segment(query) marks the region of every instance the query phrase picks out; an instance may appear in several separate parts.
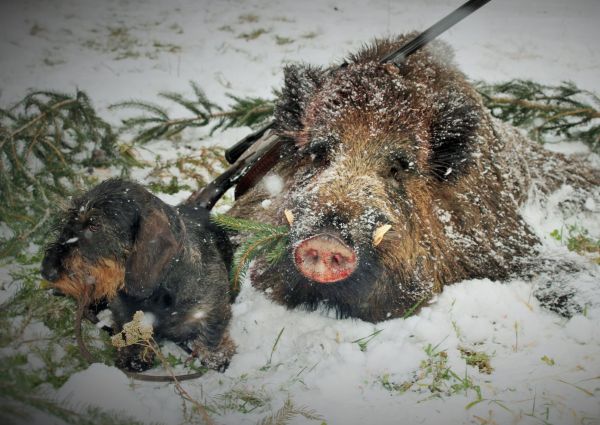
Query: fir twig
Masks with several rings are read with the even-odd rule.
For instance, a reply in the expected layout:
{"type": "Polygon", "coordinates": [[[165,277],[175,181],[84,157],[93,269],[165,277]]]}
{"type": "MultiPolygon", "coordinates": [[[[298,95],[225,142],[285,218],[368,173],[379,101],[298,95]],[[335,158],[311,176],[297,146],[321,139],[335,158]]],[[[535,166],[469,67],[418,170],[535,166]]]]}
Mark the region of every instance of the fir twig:
{"type": "Polygon", "coordinates": [[[165,108],[156,104],[140,100],[130,100],[112,105],[110,109],[137,109],[144,114],[123,120],[124,130],[129,130],[133,132],[134,143],[144,143],[159,138],[170,138],[180,133],[187,128],[205,127],[212,123],[211,134],[220,129],[225,129],[236,126],[255,126],[264,121],[273,114],[274,102],[260,98],[244,98],[228,95],[233,102],[226,111],[222,108],[208,99],[202,89],[196,83],[190,82],[195,97],[190,99],[178,93],[168,92],[159,93],[159,97],[169,101],[188,112],[189,116],[179,117],[171,117],[165,108]]]}
{"type": "Polygon", "coordinates": [[[76,91],[74,95],[51,91],[33,91],[12,107],[0,109],[0,191],[3,201],[0,205],[0,222],[4,222],[11,230],[12,235],[0,237],[3,247],[0,251],[0,257],[15,254],[30,237],[37,242],[47,228],[48,218],[58,202],[78,187],[86,185],[81,175],[87,166],[121,165],[125,171],[130,162],[123,158],[117,146],[116,135],[111,126],[97,115],[87,95],[81,91],[76,91]]]}
{"type": "Polygon", "coordinates": [[[288,229],[286,226],[276,226],[251,220],[239,218],[224,214],[215,214],[211,219],[218,225],[226,230],[237,232],[247,232],[252,233],[267,232],[274,232],[276,233],[283,232],[287,233],[288,229]]]}
{"type": "MultiPolygon", "coordinates": [[[[180,178],[192,179],[196,184],[196,190],[206,185],[209,181],[213,179],[229,165],[223,155],[224,148],[218,147],[200,147],[197,153],[179,156],[175,159],[164,161],[157,160],[157,163],[149,175],[150,177],[165,178],[170,178],[172,182],[177,182],[180,178]]],[[[192,189],[192,188],[177,184],[167,187],[167,191],[160,187],[160,183],[153,183],[149,183],[153,191],[159,190],[168,193],[175,193],[182,189],[192,189]]]]}
{"type": "Polygon", "coordinates": [[[248,268],[253,259],[257,258],[260,254],[268,252],[276,248],[273,243],[276,242],[287,235],[287,230],[285,235],[281,234],[259,233],[247,239],[236,251],[234,255],[233,265],[231,274],[232,290],[236,292],[240,290],[240,283],[243,279],[248,268]]]}
{"type": "Polygon", "coordinates": [[[240,283],[244,276],[251,261],[261,255],[265,255],[265,257],[270,264],[274,264],[282,259],[288,243],[288,238],[289,228],[286,226],[275,226],[250,220],[242,219],[222,214],[212,216],[212,220],[218,225],[226,230],[237,232],[249,233],[253,235],[249,237],[238,247],[234,255],[233,266],[231,272],[231,283],[233,291],[239,291],[240,283]]]}
{"type": "Polygon", "coordinates": [[[486,84],[481,82],[477,84],[478,90],[482,96],[486,105],[494,116],[517,126],[528,128],[530,137],[540,142],[549,142],[557,139],[567,141],[581,141],[589,145],[592,150],[600,151],[600,98],[595,94],[589,91],[580,89],[571,82],[564,82],[557,86],[542,85],[528,80],[513,80],[499,84],[486,84]]]}
{"type": "Polygon", "coordinates": [[[295,417],[299,415],[303,417],[304,419],[314,421],[322,421],[323,419],[320,415],[313,410],[310,410],[305,407],[296,407],[290,399],[287,399],[284,403],[281,409],[280,409],[272,415],[264,418],[257,424],[262,425],[286,425],[295,417]]]}

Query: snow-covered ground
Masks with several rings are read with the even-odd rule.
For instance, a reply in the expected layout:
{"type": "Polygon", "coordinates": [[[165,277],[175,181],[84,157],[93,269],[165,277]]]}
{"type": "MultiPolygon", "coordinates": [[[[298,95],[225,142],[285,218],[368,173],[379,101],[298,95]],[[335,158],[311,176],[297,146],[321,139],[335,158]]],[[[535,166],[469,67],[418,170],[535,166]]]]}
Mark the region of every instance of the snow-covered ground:
{"type": "MultiPolygon", "coordinates": [[[[595,238],[600,236],[600,203],[589,200],[584,211],[564,218],[558,209],[564,190],[543,205],[532,199],[522,213],[543,239],[547,255],[579,261],[582,271],[556,277],[583,290],[590,305],[583,314],[567,320],[540,307],[532,295],[533,285],[524,281],[497,282],[478,280],[462,282],[446,288],[442,294],[415,317],[372,324],[356,320],[337,320],[321,312],[288,311],[264,298],[246,283],[235,305],[231,331],[239,350],[226,373],[210,372],[199,380],[182,384],[191,395],[211,406],[220,406],[212,417],[221,424],[254,423],[282,406],[286,398],[315,410],[327,424],[539,424],[600,424],[600,267],[570,252],[549,235],[552,230],[576,223],[585,226],[595,238]],[[441,381],[444,391],[434,396],[428,387],[433,378],[425,372],[427,360],[445,363],[459,377],[441,381]],[[460,347],[490,354],[492,371],[489,375],[464,364],[460,347]],[[377,332],[363,352],[355,341],[377,332]],[[468,378],[473,383],[467,391],[449,387],[468,378]],[[482,400],[473,405],[478,398],[473,386],[479,386],[482,400]]],[[[226,92],[241,96],[270,96],[272,88],[280,86],[282,64],[299,60],[324,65],[340,58],[372,38],[426,27],[460,4],[450,0],[394,1],[389,0],[313,1],[272,0],[232,1],[53,0],[1,1],[0,7],[0,103],[5,106],[22,97],[28,88],[87,91],[105,117],[116,123],[121,116],[105,109],[108,105],[131,97],[152,100],[157,91],[186,91],[190,80],[198,82],[213,101],[227,105],[226,92]]],[[[528,78],[549,84],[571,79],[581,87],[600,93],[600,24],[599,0],[495,0],[441,37],[455,47],[458,64],[469,77],[490,82],[515,78],[528,78]]],[[[122,411],[143,421],[178,425],[187,419],[172,385],[132,382],[116,369],[96,364],[75,375],[53,396],[80,407],[89,404],[122,411]]],[[[216,143],[227,147],[249,131],[235,129],[193,143],[195,147],[216,143]]],[[[174,156],[177,147],[165,141],[148,145],[151,155],[174,156]]],[[[586,152],[579,144],[554,147],[569,152],[586,152]]],[[[164,199],[174,203],[188,195],[184,192],[164,199]]],[[[308,420],[297,416],[291,423],[304,423],[308,420]]],[[[144,178],[148,173],[138,172],[135,177],[144,178]]]]}

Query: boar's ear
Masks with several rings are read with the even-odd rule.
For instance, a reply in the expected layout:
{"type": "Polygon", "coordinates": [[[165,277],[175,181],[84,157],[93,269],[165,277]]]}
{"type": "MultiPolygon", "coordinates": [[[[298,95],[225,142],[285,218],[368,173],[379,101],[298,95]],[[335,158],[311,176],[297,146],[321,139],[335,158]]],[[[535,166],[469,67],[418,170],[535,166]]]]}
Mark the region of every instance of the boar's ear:
{"type": "Polygon", "coordinates": [[[125,290],[129,295],[139,298],[145,298],[152,294],[160,282],[160,277],[167,268],[174,257],[178,253],[180,245],[177,241],[165,212],[159,208],[153,208],[146,212],[142,213],[135,236],[135,240],[132,249],[125,266],[125,290]]]}
{"type": "Polygon", "coordinates": [[[289,65],[284,68],[284,85],[275,109],[275,120],[277,128],[283,132],[296,132],[303,130],[303,117],[305,109],[313,94],[321,85],[323,70],[320,68],[307,65],[289,65]]]}
{"type": "Polygon", "coordinates": [[[432,173],[441,180],[448,180],[459,176],[466,166],[476,142],[478,125],[481,119],[480,105],[475,100],[456,88],[449,88],[436,103],[431,130],[431,146],[432,152],[430,160],[432,173]]]}

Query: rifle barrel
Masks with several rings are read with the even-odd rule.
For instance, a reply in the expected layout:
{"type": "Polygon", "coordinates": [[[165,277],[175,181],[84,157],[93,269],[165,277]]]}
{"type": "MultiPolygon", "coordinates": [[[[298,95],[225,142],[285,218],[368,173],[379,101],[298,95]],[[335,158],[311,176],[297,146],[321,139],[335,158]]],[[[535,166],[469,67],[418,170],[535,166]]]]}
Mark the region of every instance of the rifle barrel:
{"type": "Polygon", "coordinates": [[[414,53],[448,29],[487,3],[492,0],[469,0],[451,13],[434,24],[397,50],[384,57],[380,63],[393,63],[397,65],[401,64],[407,57],[414,53]]]}

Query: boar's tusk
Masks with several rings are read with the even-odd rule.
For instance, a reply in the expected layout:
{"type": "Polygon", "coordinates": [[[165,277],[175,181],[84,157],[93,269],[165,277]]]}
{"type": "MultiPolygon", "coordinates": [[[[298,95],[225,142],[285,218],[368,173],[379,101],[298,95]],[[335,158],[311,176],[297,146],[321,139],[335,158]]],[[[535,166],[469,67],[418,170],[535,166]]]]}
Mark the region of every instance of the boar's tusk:
{"type": "Polygon", "coordinates": [[[291,226],[294,220],[294,218],[293,214],[291,210],[285,209],[284,212],[285,217],[290,226],[291,226]]]}
{"type": "Polygon", "coordinates": [[[376,229],[373,233],[373,244],[374,246],[378,246],[381,242],[382,241],[384,236],[392,227],[390,224],[384,224],[376,229]]]}

